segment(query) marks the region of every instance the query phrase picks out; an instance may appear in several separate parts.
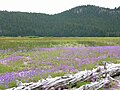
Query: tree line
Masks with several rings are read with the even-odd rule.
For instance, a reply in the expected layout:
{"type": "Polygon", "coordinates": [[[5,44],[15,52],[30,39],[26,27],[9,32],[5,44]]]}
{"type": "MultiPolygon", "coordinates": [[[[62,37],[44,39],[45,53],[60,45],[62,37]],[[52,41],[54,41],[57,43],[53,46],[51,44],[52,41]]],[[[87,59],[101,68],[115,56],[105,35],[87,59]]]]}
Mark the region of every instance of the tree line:
{"type": "Polygon", "coordinates": [[[120,36],[120,7],[113,9],[99,7],[97,6],[88,5],[86,6],[82,6],[76,7],[61,13],[57,14],[51,15],[40,13],[34,13],[20,12],[16,12],[0,11],[0,36],[14,36],[12,37],[21,36],[36,36],[47,37],[51,36],[56,37],[107,37],[120,36]]]}

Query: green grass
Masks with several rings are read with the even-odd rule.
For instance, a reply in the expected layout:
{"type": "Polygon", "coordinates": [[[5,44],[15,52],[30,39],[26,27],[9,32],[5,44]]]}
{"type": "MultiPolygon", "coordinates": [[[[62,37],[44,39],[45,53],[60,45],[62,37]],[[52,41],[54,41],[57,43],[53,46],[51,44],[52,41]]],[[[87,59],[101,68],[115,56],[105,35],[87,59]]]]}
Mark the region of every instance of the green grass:
{"type": "Polygon", "coordinates": [[[8,87],[10,88],[15,87],[17,87],[16,82],[17,81],[13,81],[13,82],[8,83],[8,87]]]}
{"type": "Polygon", "coordinates": [[[21,71],[25,69],[26,68],[22,61],[20,60],[12,62],[9,63],[9,64],[12,68],[13,70],[11,71],[21,71]]]}
{"type": "Polygon", "coordinates": [[[104,59],[97,61],[96,62],[92,64],[92,63],[88,65],[89,64],[86,64],[82,65],[82,70],[88,69],[86,70],[93,70],[91,69],[96,68],[97,63],[99,65],[103,65],[103,61],[107,62],[108,63],[115,63],[115,64],[119,63],[119,60],[116,58],[107,58],[105,59],[104,59]]]}
{"type": "Polygon", "coordinates": [[[76,88],[80,88],[78,87],[88,84],[90,84],[90,82],[77,82],[76,87],[76,88]]]}
{"type": "Polygon", "coordinates": [[[5,90],[5,87],[4,86],[0,86],[0,90],[5,90]]]}
{"type": "Polygon", "coordinates": [[[2,74],[8,72],[12,72],[13,70],[14,69],[10,66],[8,66],[0,64],[0,74],[2,74]]]}
{"type": "Polygon", "coordinates": [[[109,45],[114,46],[114,45],[117,46],[115,45],[119,46],[120,44],[120,38],[118,37],[106,37],[108,38],[102,37],[90,37],[74,38],[67,38],[47,37],[32,38],[24,37],[20,38],[22,37],[18,38],[20,37],[0,37],[0,50],[4,50],[10,48],[15,49],[13,50],[23,49],[25,48],[29,50],[29,49],[39,47],[51,47],[59,45],[66,46],[66,44],[69,44],[71,46],[81,45],[86,46],[111,46],[109,45]]]}
{"type": "Polygon", "coordinates": [[[77,83],[71,84],[71,83],[68,85],[67,86],[68,89],[70,89],[74,87],[78,88],[84,85],[89,84],[91,83],[89,82],[84,82],[78,81],[77,83]]]}
{"type": "Polygon", "coordinates": [[[52,73],[51,76],[52,78],[62,76],[64,76],[67,72],[66,73],[62,72],[58,72],[56,73],[52,73]]]}

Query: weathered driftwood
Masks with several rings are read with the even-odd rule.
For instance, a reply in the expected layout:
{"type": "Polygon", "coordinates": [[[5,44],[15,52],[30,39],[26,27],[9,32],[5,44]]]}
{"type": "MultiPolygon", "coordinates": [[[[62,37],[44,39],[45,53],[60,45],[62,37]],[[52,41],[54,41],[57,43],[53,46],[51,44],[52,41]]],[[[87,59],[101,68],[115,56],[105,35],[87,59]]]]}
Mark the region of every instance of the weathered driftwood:
{"type": "Polygon", "coordinates": [[[92,82],[94,83],[84,85],[77,89],[75,90],[97,90],[101,88],[105,88],[105,89],[106,90],[106,88],[109,88],[109,89],[110,90],[110,88],[115,88],[114,89],[114,90],[120,86],[120,82],[114,79],[108,75],[107,77],[102,80],[101,80],[98,82],[92,82]]]}
{"type": "Polygon", "coordinates": [[[19,86],[11,89],[6,89],[9,90],[57,90],[59,88],[65,88],[68,86],[66,85],[73,84],[74,84],[78,82],[79,81],[88,81],[92,82],[94,79],[94,83],[92,83],[86,86],[86,85],[79,88],[78,90],[95,90],[93,89],[97,90],[99,88],[103,87],[106,81],[106,84],[110,84],[108,83],[112,81],[110,80],[114,80],[110,78],[112,77],[116,77],[114,76],[120,75],[120,64],[109,64],[105,63],[104,66],[100,66],[95,69],[91,70],[89,70],[81,71],[73,75],[68,75],[59,77],[51,78],[47,78],[45,81],[44,79],[37,81],[39,82],[33,83],[26,83],[22,84],[19,80],[19,83],[17,80],[17,85],[19,86]],[[105,79],[101,80],[100,79],[101,77],[105,79]],[[109,77],[109,78],[107,77],[108,75],[109,77]],[[96,81],[100,80],[99,81],[99,82],[96,81]],[[91,88],[95,87],[94,88],[94,89],[91,88]],[[89,88],[91,89],[88,89],[89,88]]]}

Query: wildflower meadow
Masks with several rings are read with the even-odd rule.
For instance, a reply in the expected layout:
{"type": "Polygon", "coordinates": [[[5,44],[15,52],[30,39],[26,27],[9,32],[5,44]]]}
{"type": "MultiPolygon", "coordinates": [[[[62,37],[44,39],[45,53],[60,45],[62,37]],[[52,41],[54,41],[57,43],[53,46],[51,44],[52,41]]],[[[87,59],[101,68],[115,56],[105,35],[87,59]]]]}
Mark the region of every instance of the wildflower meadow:
{"type": "Polygon", "coordinates": [[[120,61],[120,38],[25,38],[7,38],[4,37],[0,38],[0,90],[4,90],[6,88],[16,87],[16,80],[19,80],[23,82],[35,82],[43,78],[51,77],[62,76],[66,74],[71,74],[76,73],[82,70],[88,69],[92,69],[102,64],[103,61],[108,62],[119,63],[120,61]]]}

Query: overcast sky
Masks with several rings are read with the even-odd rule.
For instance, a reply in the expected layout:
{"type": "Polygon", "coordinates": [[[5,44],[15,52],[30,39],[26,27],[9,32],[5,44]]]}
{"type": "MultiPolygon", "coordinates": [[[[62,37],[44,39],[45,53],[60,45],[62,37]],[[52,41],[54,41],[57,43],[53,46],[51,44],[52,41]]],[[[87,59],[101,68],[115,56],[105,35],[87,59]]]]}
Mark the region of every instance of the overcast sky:
{"type": "Polygon", "coordinates": [[[120,6],[120,0],[0,0],[0,10],[15,11],[30,12],[37,12],[51,14],[59,13],[61,12],[77,6],[90,4],[91,5],[95,5],[103,7],[112,8],[114,8],[120,6]]]}

